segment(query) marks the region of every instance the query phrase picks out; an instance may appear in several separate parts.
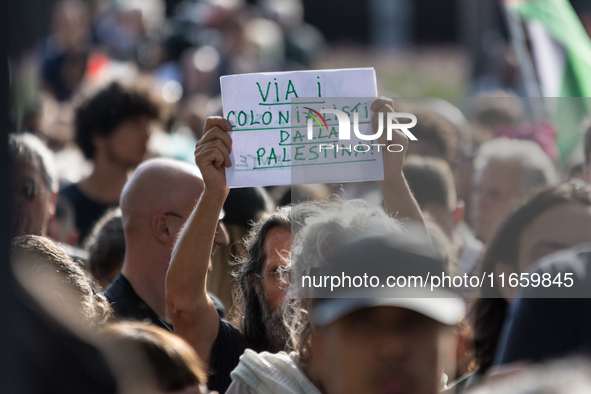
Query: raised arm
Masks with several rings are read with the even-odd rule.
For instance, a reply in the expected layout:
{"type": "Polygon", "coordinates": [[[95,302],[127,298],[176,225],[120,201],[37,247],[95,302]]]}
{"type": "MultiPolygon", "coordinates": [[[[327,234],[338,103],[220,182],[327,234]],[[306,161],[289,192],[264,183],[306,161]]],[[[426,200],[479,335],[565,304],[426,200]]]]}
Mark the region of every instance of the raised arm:
{"type": "Polygon", "coordinates": [[[207,274],[220,213],[229,191],[226,182],[225,168],[231,166],[229,155],[232,142],[227,132],[231,129],[230,123],[221,117],[209,117],[205,124],[206,133],[197,143],[195,151],[195,161],[203,176],[205,187],[200,199],[184,227],[175,245],[166,279],[166,298],[168,310],[176,333],[190,343],[204,362],[209,363],[211,351],[219,331],[219,319],[215,306],[206,291],[207,274]]]}
{"type": "Polygon", "coordinates": [[[419,207],[404,177],[402,169],[405,155],[409,142],[405,134],[401,130],[394,129],[391,142],[387,140],[386,126],[386,113],[390,112],[394,112],[393,100],[385,98],[378,98],[372,104],[371,108],[375,113],[372,119],[372,125],[374,132],[377,131],[379,116],[384,116],[383,120],[384,130],[379,140],[381,144],[398,144],[403,146],[404,150],[400,152],[390,152],[386,149],[383,154],[384,166],[384,181],[378,182],[383,195],[387,213],[391,216],[400,219],[410,219],[426,229],[423,216],[419,207]]]}

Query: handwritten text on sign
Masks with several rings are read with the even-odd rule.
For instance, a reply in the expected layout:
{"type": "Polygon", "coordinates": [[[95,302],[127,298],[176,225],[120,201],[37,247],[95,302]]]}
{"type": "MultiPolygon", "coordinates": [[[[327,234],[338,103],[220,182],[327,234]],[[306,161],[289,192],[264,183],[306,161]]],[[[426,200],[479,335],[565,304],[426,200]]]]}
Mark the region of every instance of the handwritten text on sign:
{"type": "MultiPolygon", "coordinates": [[[[369,108],[377,93],[374,69],[353,69],[236,75],[221,77],[221,84],[224,115],[232,124],[233,149],[231,155],[233,166],[226,170],[228,185],[234,187],[277,185],[309,183],[332,183],[383,179],[382,153],[372,150],[366,152],[358,149],[322,150],[320,144],[325,143],[338,144],[338,123],[329,115],[325,116],[326,123],[315,125],[312,139],[307,138],[307,121],[315,111],[319,111],[323,108],[333,108],[353,113],[358,112],[359,128],[364,134],[371,133],[370,119],[373,113],[369,108]],[[340,97],[336,103],[334,97],[340,97]]],[[[342,141],[344,147],[360,144],[358,139],[342,141]]]]}

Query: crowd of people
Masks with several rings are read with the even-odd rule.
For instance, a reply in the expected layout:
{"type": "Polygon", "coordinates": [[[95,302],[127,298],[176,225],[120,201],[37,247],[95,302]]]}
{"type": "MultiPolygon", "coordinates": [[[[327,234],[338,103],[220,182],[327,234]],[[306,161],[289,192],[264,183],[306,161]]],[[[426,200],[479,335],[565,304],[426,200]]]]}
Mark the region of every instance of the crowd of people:
{"type": "Polygon", "coordinates": [[[229,189],[225,170],[231,166],[232,126],[222,115],[218,76],[236,73],[300,69],[313,66],[314,55],[324,45],[321,34],[303,21],[300,1],[267,0],[255,7],[238,0],[181,2],[165,13],[161,1],[97,3],[95,9],[80,0],[60,0],[54,9],[52,34],[42,46],[38,60],[42,91],[8,139],[12,178],[11,261],[27,318],[15,324],[31,346],[22,354],[33,358],[40,377],[23,382],[22,392],[147,393],[437,393],[575,393],[590,392],[591,316],[589,266],[591,262],[591,127],[582,122],[581,145],[586,160],[566,168],[558,157],[551,124],[531,121],[526,101],[508,92],[497,92],[466,110],[439,99],[421,102],[380,97],[371,104],[373,128],[392,111],[416,114],[415,142],[397,129],[391,142],[403,146],[402,152],[383,152],[384,180],[377,182],[276,186],[229,189]],[[433,274],[483,279],[476,287],[469,281],[437,288],[403,285],[393,290],[375,286],[343,286],[333,293],[317,285],[304,287],[305,280],[370,274],[383,275],[428,277],[433,274]],[[536,276],[550,282],[548,286],[526,286],[536,276]]]}

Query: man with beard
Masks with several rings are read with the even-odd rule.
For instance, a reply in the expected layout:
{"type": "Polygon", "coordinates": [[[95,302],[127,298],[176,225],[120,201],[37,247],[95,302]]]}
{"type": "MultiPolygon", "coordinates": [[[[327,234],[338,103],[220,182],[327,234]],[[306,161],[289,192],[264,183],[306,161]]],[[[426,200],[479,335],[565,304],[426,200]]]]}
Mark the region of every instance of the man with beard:
{"type": "Polygon", "coordinates": [[[285,207],[264,218],[254,225],[245,241],[246,252],[239,261],[240,265],[238,272],[237,304],[239,313],[239,324],[248,342],[250,348],[259,351],[265,351],[277,352],[285,349],[288,338],[288,332],[283,324],[281,306],[286,290],[290,285],[289,264],[289,253],[291,246],[291,211],[290,207],[285,207]]]}
{"type": "MultiPolygon", "coordinates": [[[[233,142],[227,132],[231,130],[230,122],[220,117],[209,117],[205,124],[206,133],[197,144],[195,151],[195,161],[203,176],[205,190],[182,231],[174,248],[166,282],[166,301],[176,333],[188,341],[205,362],[228,356],[224,352],[231,354],[238,348],[228,341],[221,347],[213,347],[220,333],[220,327],[213,303],[206,295],[206,285],[211,247],[214,241],[217,219],[229,191],[226,180],[225,168],[232,166],[229,154],[233,142]]],[[[247,242],[248,256],[244,261],[239,280],[243,315],[242,324],[248,347],[270,351],[287,350],[287,331],[282,324],[280,307],[290,283],[289,256],[291,245],[291,226],[303,223],[298,217],[304,217],[310,214],[305,208],[297,208],[298,212],[291,212],[287,209],[280,210],[256,226],[247,242]]],[[[392,216],[411,219],[424,226],[422,215],[402,174],[404,154],[384,155],[384,180],[379,183],[383,194],[387,213],[392,216]]],[[[375,132],[379,118],[385,112],[394,112],[392,100],[378,99],[372,105],[372,110],[377,111],[371,121],[375,132]]],[[[397,129],[392,143],[399,143],[406,149],[409,140],[397,129]]]]}

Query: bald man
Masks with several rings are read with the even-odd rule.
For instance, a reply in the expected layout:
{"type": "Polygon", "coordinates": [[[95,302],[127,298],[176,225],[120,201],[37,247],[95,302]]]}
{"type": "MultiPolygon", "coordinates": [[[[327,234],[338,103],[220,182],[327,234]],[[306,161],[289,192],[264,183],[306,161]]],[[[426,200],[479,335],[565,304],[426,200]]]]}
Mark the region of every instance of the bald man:
{"type": "MultiPolygon", "coordinates": [[[[204,183],[197,167],[186,163],[167,159],[154,159],[145,162],[138,167],[123,189],[120,200],[126,248],[121,274],[104,293],[111,303],[117,318],[121,318],[147,321],[173,332],[166,309],[165,292],[165,280],[175,240],[204,189],[204,183]]],[[[223,224],[219,223],[212,253],[221,245],[227,245],[229,241],[228,236],[223,224]]]]}

